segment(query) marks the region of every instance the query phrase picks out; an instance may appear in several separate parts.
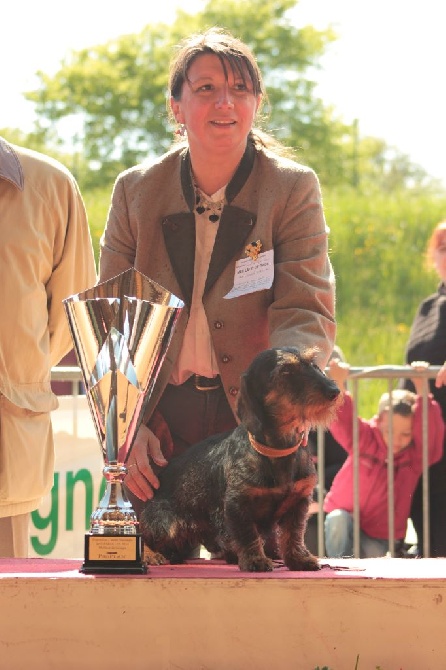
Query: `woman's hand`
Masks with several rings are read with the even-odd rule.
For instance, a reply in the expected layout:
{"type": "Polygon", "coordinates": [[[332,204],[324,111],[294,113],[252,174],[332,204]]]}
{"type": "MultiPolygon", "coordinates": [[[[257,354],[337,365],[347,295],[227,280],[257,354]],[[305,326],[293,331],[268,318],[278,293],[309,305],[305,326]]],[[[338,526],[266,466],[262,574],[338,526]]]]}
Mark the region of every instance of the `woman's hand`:
{"type": "Polygon", "coordinates": [[[147,426],[142,425],[139,429],[134,442],[127,464],[128,473],[125,478],[124,482],[130,491],[141,500],[145,501],[153,498],[154,490],[159,488],[159,481],[150,464],[150,458],[156,464],[161,467],[167,466],[167,461],[162,453],[159,439],[147,426]]]}
{"type": "MultiPolygon", "coordinates": [[[[427,389],[429,393],[428,381],[427,377],[418,377],[418,376],[411,379],[412,382],[415,388],[415,392],[418,396],[422,396],[425,385],[427,384],[427,389]]],[[[411,366],[414,370],[421,371],[425,370],[429,368],[429,363],[425,361],[412,361],[411,366]]]]}
{"type": "Polygon", "coordinates": [[[336,359],[332,359],[328,364],[329,370],[329,377],[334,381],[335,381],[341,390],[344,391],[346,387],[346,383],[349,376],[350,370],[350,365],[346,363],[336,359]]]}
{"type": "Polygon", "coordinates": [[[444,385],[446,385],[446,361],[445,361],[440,369],[437,374],[435,381],[435,385],[438,389],[439,388],[444,385]]]}

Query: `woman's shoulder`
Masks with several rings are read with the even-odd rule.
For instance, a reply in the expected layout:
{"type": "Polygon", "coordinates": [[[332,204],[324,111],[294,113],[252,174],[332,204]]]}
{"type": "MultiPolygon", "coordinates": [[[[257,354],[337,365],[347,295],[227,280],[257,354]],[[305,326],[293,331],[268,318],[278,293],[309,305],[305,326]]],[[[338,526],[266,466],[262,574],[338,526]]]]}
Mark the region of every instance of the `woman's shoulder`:
{"type": "MultiPolygon", "coordinates": [[[[257,160],[254,168],[252,182],[257,186],[262,183],[262,191],[264,198],[270,198],[272,202],[281,201],[291,207],[298,207],[305,201],[321,206],[322,200],[320,183],[317,175],[312,168],[288,157],[276,153],[267,148],[257,149],[257,160]]],[[[317,216],[312,222],[317,222],[317,216]]],[[[321,217],[318,223],[322,223],[321,217]]]]}
{"type": "Polygon", "coordinates": [[[283,173],[288,173],[292,175],[300,174],[307,175],[315,175],[315,171],[311,167],[299,162],[296,158],[290,155],[284,155],[277,152],[270,148],[263,147],[257,150],[257,155],[260,163],[264,168],[283,173]]]}
{"type": "Polygon", "coordinates": [[[133,180],[138,181],[145,178],[147,175],[154,176],[158,173],[162,174],[169,173],[173,170],[175,165],[179,165],[184,148],[182,147],[175,147],[160,156],[148,157],[143,161],[123,171],[118,175],[117,180],[133,180]]]}
{"type": "Polygon", "coordinates": [[[316,173],[311,167],[307,166],[288,156],[283,156],[268,148],[262,148],[257,150],[257,154],[256,181],[261,180],[275,188],[277,198],[282,193],[289,193],[297,189],[297,193],[313,193],[320,197],[320,185],[318,177],[316,173]]]}

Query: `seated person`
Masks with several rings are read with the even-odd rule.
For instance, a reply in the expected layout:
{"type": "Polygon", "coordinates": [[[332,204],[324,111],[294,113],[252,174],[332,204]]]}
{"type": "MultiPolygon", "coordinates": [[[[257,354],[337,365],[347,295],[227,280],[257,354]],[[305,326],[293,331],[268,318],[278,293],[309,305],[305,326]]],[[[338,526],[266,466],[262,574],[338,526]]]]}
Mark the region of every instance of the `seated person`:
{"type": "MultiPolygon", "coordinates": [[[[360,554],[361,558],[384,556],[389,550],[388,505],[388,448],[391,431],[394,457],[394,517],[395,541],[404,542],[412,497],[422,471],[422,386],[425,380],[416,376],[413,381],[417,393],[399,390],[383,394],[379,402],[378,414],[369,420],[358,418],[359,454],[360,554]]],[[[354,476],[353,447],[353,401],[345,386],[349,373],[349,365],[334,360],[329,363],[330,375],[344,392],[344,400],[337,417],[330,425],[330,431],[347,452],[347,459],[335,478],[331,487],[324,500],[326,556],[331,557],[353,556],[353,490],[354,476]]],[[[443,450],[444,427],[440,407],[429,394],[428,407],[429,465],[441,459],[443,450]]],[[[417,369],[428,367],[426,363],[416,362],[413,367],[417,369]]]]}

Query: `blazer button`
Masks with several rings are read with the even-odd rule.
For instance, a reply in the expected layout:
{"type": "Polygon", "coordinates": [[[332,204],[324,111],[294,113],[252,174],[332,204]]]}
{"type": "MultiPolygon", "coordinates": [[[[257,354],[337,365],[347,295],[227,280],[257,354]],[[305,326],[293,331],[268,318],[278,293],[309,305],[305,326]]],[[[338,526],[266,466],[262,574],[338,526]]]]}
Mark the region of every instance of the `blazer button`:
{"type": "Polygon", "coordinates": [[[214,323],[214,327],[215,329],[219,329],[223,328],[223,322],[219,321],[215,321],[214,323]]]}
{"type": "Polygon", "coordinates": [[[222,356],[221,359],[223,363],[227,363],[230,362],[231,358],[231,357],[225,354],[225,355],[222,356]]]}
{"type": "Polygon", "coordinates": [[[238,388],[231,386],[229,389],[229,394],[232,396],[236,396],[238,393],[238,388]]]}

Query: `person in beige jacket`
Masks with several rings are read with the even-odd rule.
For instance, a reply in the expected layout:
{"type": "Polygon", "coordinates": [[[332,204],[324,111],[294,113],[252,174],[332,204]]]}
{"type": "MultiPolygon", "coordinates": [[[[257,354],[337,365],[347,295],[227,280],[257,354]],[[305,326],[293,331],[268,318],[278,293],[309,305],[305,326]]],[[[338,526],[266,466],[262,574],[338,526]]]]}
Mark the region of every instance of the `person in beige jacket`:
{"type": "Polygon", "coordinates": [[[224,31],[213,29],[184,41],[172,62],[170,74],[170,111],[183,141],[156,161],[140,164],[120,174],[115,184],[108,219],[101,243],[100,280],[106,280],[133,266],[186,302],[162,370],[152,394],[143,426],[139,431],[128,460],[127,488],[140,500],[150,499],[158,483],[149,459],[162,466],[166,462],[155,436],[166,423],[172,439],[174,455],[207,436],[236,427],[237,419],[235,412],[240,377],[256,354],[271,346],[319,347],[318,363],[323,370],[331,353],[335,337],[335,282],[328,254],[328,229],[325,221],[319,182],[314,171],[283,155],[283,147],[252,126],[266,94],[255,58],[247,46],[224,31]]]}
{"type": "Polygon", "coordinates": [[[0,341],[0,557],[27,557],[30,513],[39,506],[41,500],[53,487],[54,451],[50,412],[59,405],[50,385],[51,368],[73,347],[62,301],[68,296],[95,285],[96,270],[89,228],[84,203],[74,178],[64,166],[47,156],[9,143],[0,136],[0,294],[1,316],[0,341]]]}

